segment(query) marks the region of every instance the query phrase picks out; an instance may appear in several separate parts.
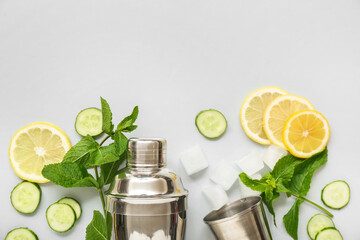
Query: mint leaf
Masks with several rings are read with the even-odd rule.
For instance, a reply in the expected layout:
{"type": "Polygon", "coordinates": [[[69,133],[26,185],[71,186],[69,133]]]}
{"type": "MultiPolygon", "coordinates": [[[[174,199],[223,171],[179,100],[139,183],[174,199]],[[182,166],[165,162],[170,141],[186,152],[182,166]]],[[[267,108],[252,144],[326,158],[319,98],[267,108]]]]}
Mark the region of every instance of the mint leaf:
{"type": "Polygon", "coordinates": [[[138,126],[136,125],[132,125],[128,127],[127,127],[124,129],[122,129],[122,132],[131,132],[135,130],[135,128],[136,130],[138,126]]]}
{"type": "Polygon", "coordinates": [[[130,132],[136,129],[138,127],[135,125],[133,125],[136,120],[138,116],[138,106],[135,106],[131,114],[132,115],[130,115],[126,117],[118,124],[117,129],[118,130],[122,132],[130,132]]]}
{"type": "Polygon", "coordinates": [[[291,194],[289,189],[288,189],[283,182],[283,179],[279,179],[276,184],[276,188],[275,190],[280,193],[282,192],[286,193],[290,193],[291,194]]]}
{"type": "Polygon", "coordinates": [[[101,169],[100,176],[98,181],[100,186],[104,186],[111,183],[115,176],[118,174],[120,165],[124,162],[127,156],[126,152],[125,154],[121,155],[119,160],[114,162],[105,164],[100,167],[101,169]]]}
{"type": "Polygon", "coordinates": [[[83,138],[75,145],[65,154],[63,162],[73,162],[83,166],[87,168],[104,164],[116,161],[119,159],[119,154],[117,154],[116,148],[114,143],[107,146],[100,146],[91,136],[87,136],[83,138]]]}
{"type": "Polygon", "coordinates": [[[76,163],[68,162],[61,162],[63,163],[50,164],[45,166],[42,171],[42,175],[46,178],[58,185],[68,188],[75,187],[93,187],[97,188],[98,184],[94,177],[88,173],[85,167],[76,163]]]}
{"type": "Polygon", "coordinates": [[[282,183],[284,183],[288,182],[292,179],[296,165],[300,163],[302,160],[293,156],[290,153],[279,160],[278,161],[274,167],[272,173],[271,171],[271,175],[276,179],[277,182],[280,178],[282,181],[282,183]]]}
{"type": "Polygon", "coordinates": [[[82,165],[87,168],[90,166],[89,163],[91,156],[94,152],[98,150],[98,148],[99,144],[94,140],[94,138],[88,135],[84,137],[68,151],[65,155],[63,159],[63,162],[73,162],[82,165]]]}
{"type": "Polygon", "coordinates": [[[291,208],[285,216],[284,214],[283,220],[285,227],[289,235],[295,240],[299,239],[298,238],[298,229],[299,213],[299,209],[304,200],[299,198],[297,198],[297,199],[291,208]]]}
{"type": "Polygon", "coordinates": [[[306,196],[310,188],[311,181],[313,176],[314,172],[324,164],[327,162],[327,149],[326,149],[321,152],[317,154],[316,154],[309,158],[304,160],[299,164],[295,167],[294,174],[290,182],[288,187],[291,192],[300,196],[306,196]]]}
{"type": "Polygon", "coordinates": [[[109,135],[112,135],[113,133],[114,126],[112,122],[112,113],[109,105],[105,99],[101,97],[101,101],[102,117],[102,130],[109,135]]]}
{"type": "Polygon", "coordinates": [[[119,156],[116,152],[116,148],[114,143],[111,144],[107,146],[102,146],[97,149],[97,151],[93,152],[90,157],[89,164],[89,166],[99,166],[104,164],[113,162],[118,160],[119,158],[119,156]]]}
{"type": "Polygon", "coordinates": [[[127,148],[128,139],[127,139],[125,135],[118,130],[116,130],[114,136],[114,140],[116,152],[119,155],[123,154],[127,148]]]}
{"type": "Polygon", "coordinates": [[[253,179],[251,179],[246,173],[242,172],[239,176],[241,180],[244,184],[245,185],[255,191],[263,192],[267,189],[268,183],[267,183],[263,180],[264,176],[261,180],[253,179]]]}
{"type": "Polygon", "coordinates": [[[266,192],[261,193],[260,197],[261,196],[264,203],[268,209],[269,211],[273,216],[274,225],[276,226],[276,222],[275,213],[273,206],[274,199],[275,200],[281,195],[278,192],[274,191],[273,190],[272,197],[270,198],[268,198],[265,193],[266,192]]]}
{"type": "Polygon", "coordinates": [[[108,235],[108,230],[106,221],[103,215],[98,211],[94,211],[93,214],[93,218],[89,225],[87,226],[86,231],[86,240],[107,240],[111,238],[108,235]]]}

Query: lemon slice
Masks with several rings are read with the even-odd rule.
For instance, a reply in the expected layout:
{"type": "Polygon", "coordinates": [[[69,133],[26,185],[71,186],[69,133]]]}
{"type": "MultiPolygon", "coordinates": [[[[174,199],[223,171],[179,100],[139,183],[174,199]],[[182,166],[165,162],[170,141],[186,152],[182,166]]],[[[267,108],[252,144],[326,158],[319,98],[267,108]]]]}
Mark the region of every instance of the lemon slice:
{"type": "Polygon", "coordinates": [[[274,99],[282,95],[288,94],[287,92],[279,88],[275,87],[265,87],[256,90],[249,94],[244,101],[240,110],[240,121],[243,128],[248,137],[258,143],[262,144],[267,145],[271,144],[265,133],[263,129],[263,115],[266,108],[269,103],[274,99]]]}
{"type": "Polygon", "coordinates": [[[283,141],[285,145],[292,155],[302,158],[306,158],[310,157],[316,153],[320,152],[325,149],[330,137],[330,128],[328,122],[324,116],[320,113],[313,110],[305,110],[292,114],[286,122],[284,127],[283,134],[283,141]]]}
{"type": "Polygon", "coordinates": [[[276,98],[269,104],[265,110],[264,114],[263,123],[265,133],[269,140],[274,144],[285,149],[287,149],[283,143],[282,134],[285,123],[291,114],[304,110],[314,110],[313,105],[306,99],[299,96],[293,95],[287,95],[281,96],[276,98]]]}
{"type": "Polygon", "coordinates": [[[71,144],[65,133],[58,127],[52,124],[44,122],[35,122],[24,127],[17,131],[11,140],[9,150],[10,162],[15,173],[22,179],[34,182],[41,183],[48,182],[49,180],[43,177],[41,173],[44,165],[61,162],[65,153],[71,148],[71,144]]]}

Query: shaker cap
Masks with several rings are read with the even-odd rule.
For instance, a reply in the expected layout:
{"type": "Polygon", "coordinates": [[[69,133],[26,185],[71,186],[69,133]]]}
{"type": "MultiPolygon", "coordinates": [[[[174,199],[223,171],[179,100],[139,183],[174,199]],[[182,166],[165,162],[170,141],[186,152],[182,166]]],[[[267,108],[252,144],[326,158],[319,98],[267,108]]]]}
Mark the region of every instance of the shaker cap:
{"type": "Polygon", "coordinates": [[[187,199],[188,191],[185,189],[179,176],[171,170],[164,167],[165,163],[166,147],[166,142],[164,139],[156,138],[149,139],[145,138],[130,138],[128,144],[129,152],[129,156],[127,160],[127,167],[119,171],[106,193],[107,197],[107,208],[109,212],[117,214],[147,216],[164,215],[186,211],[187,207],[187,199]]]}
{"type": "Polygon", "coordinates": [[[135,168],[147,168],[162,167],[166,165],[166,140],[161,138],[130,138],[128,142],[129,156],[127,163],[128,167],[135,168]]]}

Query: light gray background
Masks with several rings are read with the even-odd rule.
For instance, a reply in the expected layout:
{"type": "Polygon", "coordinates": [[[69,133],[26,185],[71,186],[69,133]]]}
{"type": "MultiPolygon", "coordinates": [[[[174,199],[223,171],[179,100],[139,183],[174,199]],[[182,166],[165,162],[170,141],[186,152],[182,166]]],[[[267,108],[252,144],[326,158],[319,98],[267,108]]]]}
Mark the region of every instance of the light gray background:
{"type": "MultiPolygon", "coordinates": [[[[359,172],[360,62],[360,1],[340,0],[256,0],[184,0],[180,1],[140,0],[77,0],[0,0],[0,102],[2,111],[0,129],[0,158],[2,162],[0,169],[0,239],[12,228],[26,225],[35,231],[41,239],[85,239],[85,227],[90,222],[93,209],[102,209],[96,191],[89,189],[66,189],[50,184],[42,184],[43,198],[38,210],[31,216],[20,215],[12,207],[9,200],[10,191],[20,180],[13,172],[8,160],[8,148],[10,139],[16,130],[34,121],[48,121],[61,127],[69,136],[73,144],[80,140],[74,129],[74,118],[81,109],[92,106],[100,106],[98,97],[102,96],[110,102],[116,122],[129,113],[134,105],[140,105],[139,128],[130,136],[163,137],[168,140],[168,166],[180,174],[186,187],[190,192],[186,240],[214,239],[202,219],[211,208],[200,190],[211,183],[209,177],[219,161],[234,162],[253,149],[266,149],[247,138],[240,125],[238,114],[242,101],[255,88],[273,85],[309,99],[329,120],[332,133],[329,145],[329,163],[315,174],[308,197],[319,203],[321,188],[330,181],[341,179],[347,180],[352,188],[351,202],[341,211],[333,210],[335,222],[346,240],[358,239],[360,234],[358,216],[360,211],[358,186],[360,182],[359,172]],[[77,198],[83,206],[83,215],[70,232],[58,235],[48,227],[45,218],[45,210],[50,204],[67,195],[77,198]],[[196,131],[194,120],[197,112],[209,108],[219,109],[228,118],[228,129],[223,137],[214,141],[207,140],[196,131]],[[198,143],[205,151],[210,167],[205,171],[193,177],[188,177],[179,161],[179,154],[198,143]]],[[[282,197],[274,203],[279,227],[271,229],[275,240],[291,239],[284,230],[282,218],[295,200],[282,197]]],[[[299,240],[307,239],[306,224],[309,218],[319,211],[304,203],[300,209],[299,240]]],[[[241,196],[235,186],[229,193],[233,201],[241,196]]]]}

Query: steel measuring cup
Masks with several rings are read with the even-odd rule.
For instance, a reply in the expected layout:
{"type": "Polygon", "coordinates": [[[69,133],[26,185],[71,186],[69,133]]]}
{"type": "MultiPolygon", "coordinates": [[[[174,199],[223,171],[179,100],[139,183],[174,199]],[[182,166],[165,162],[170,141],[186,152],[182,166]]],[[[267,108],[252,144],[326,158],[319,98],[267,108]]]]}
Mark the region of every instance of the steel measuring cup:
{"type": "Polygon", "coordinates": [[[262,203],[261,197],[255,196],[241,199],[229,204],[225,205],[219,209],[211,212],[203,219],[206,224],[208,224],[214,234],[218,240],[270,240],[272,239],[268,224],[262,203]]]}

